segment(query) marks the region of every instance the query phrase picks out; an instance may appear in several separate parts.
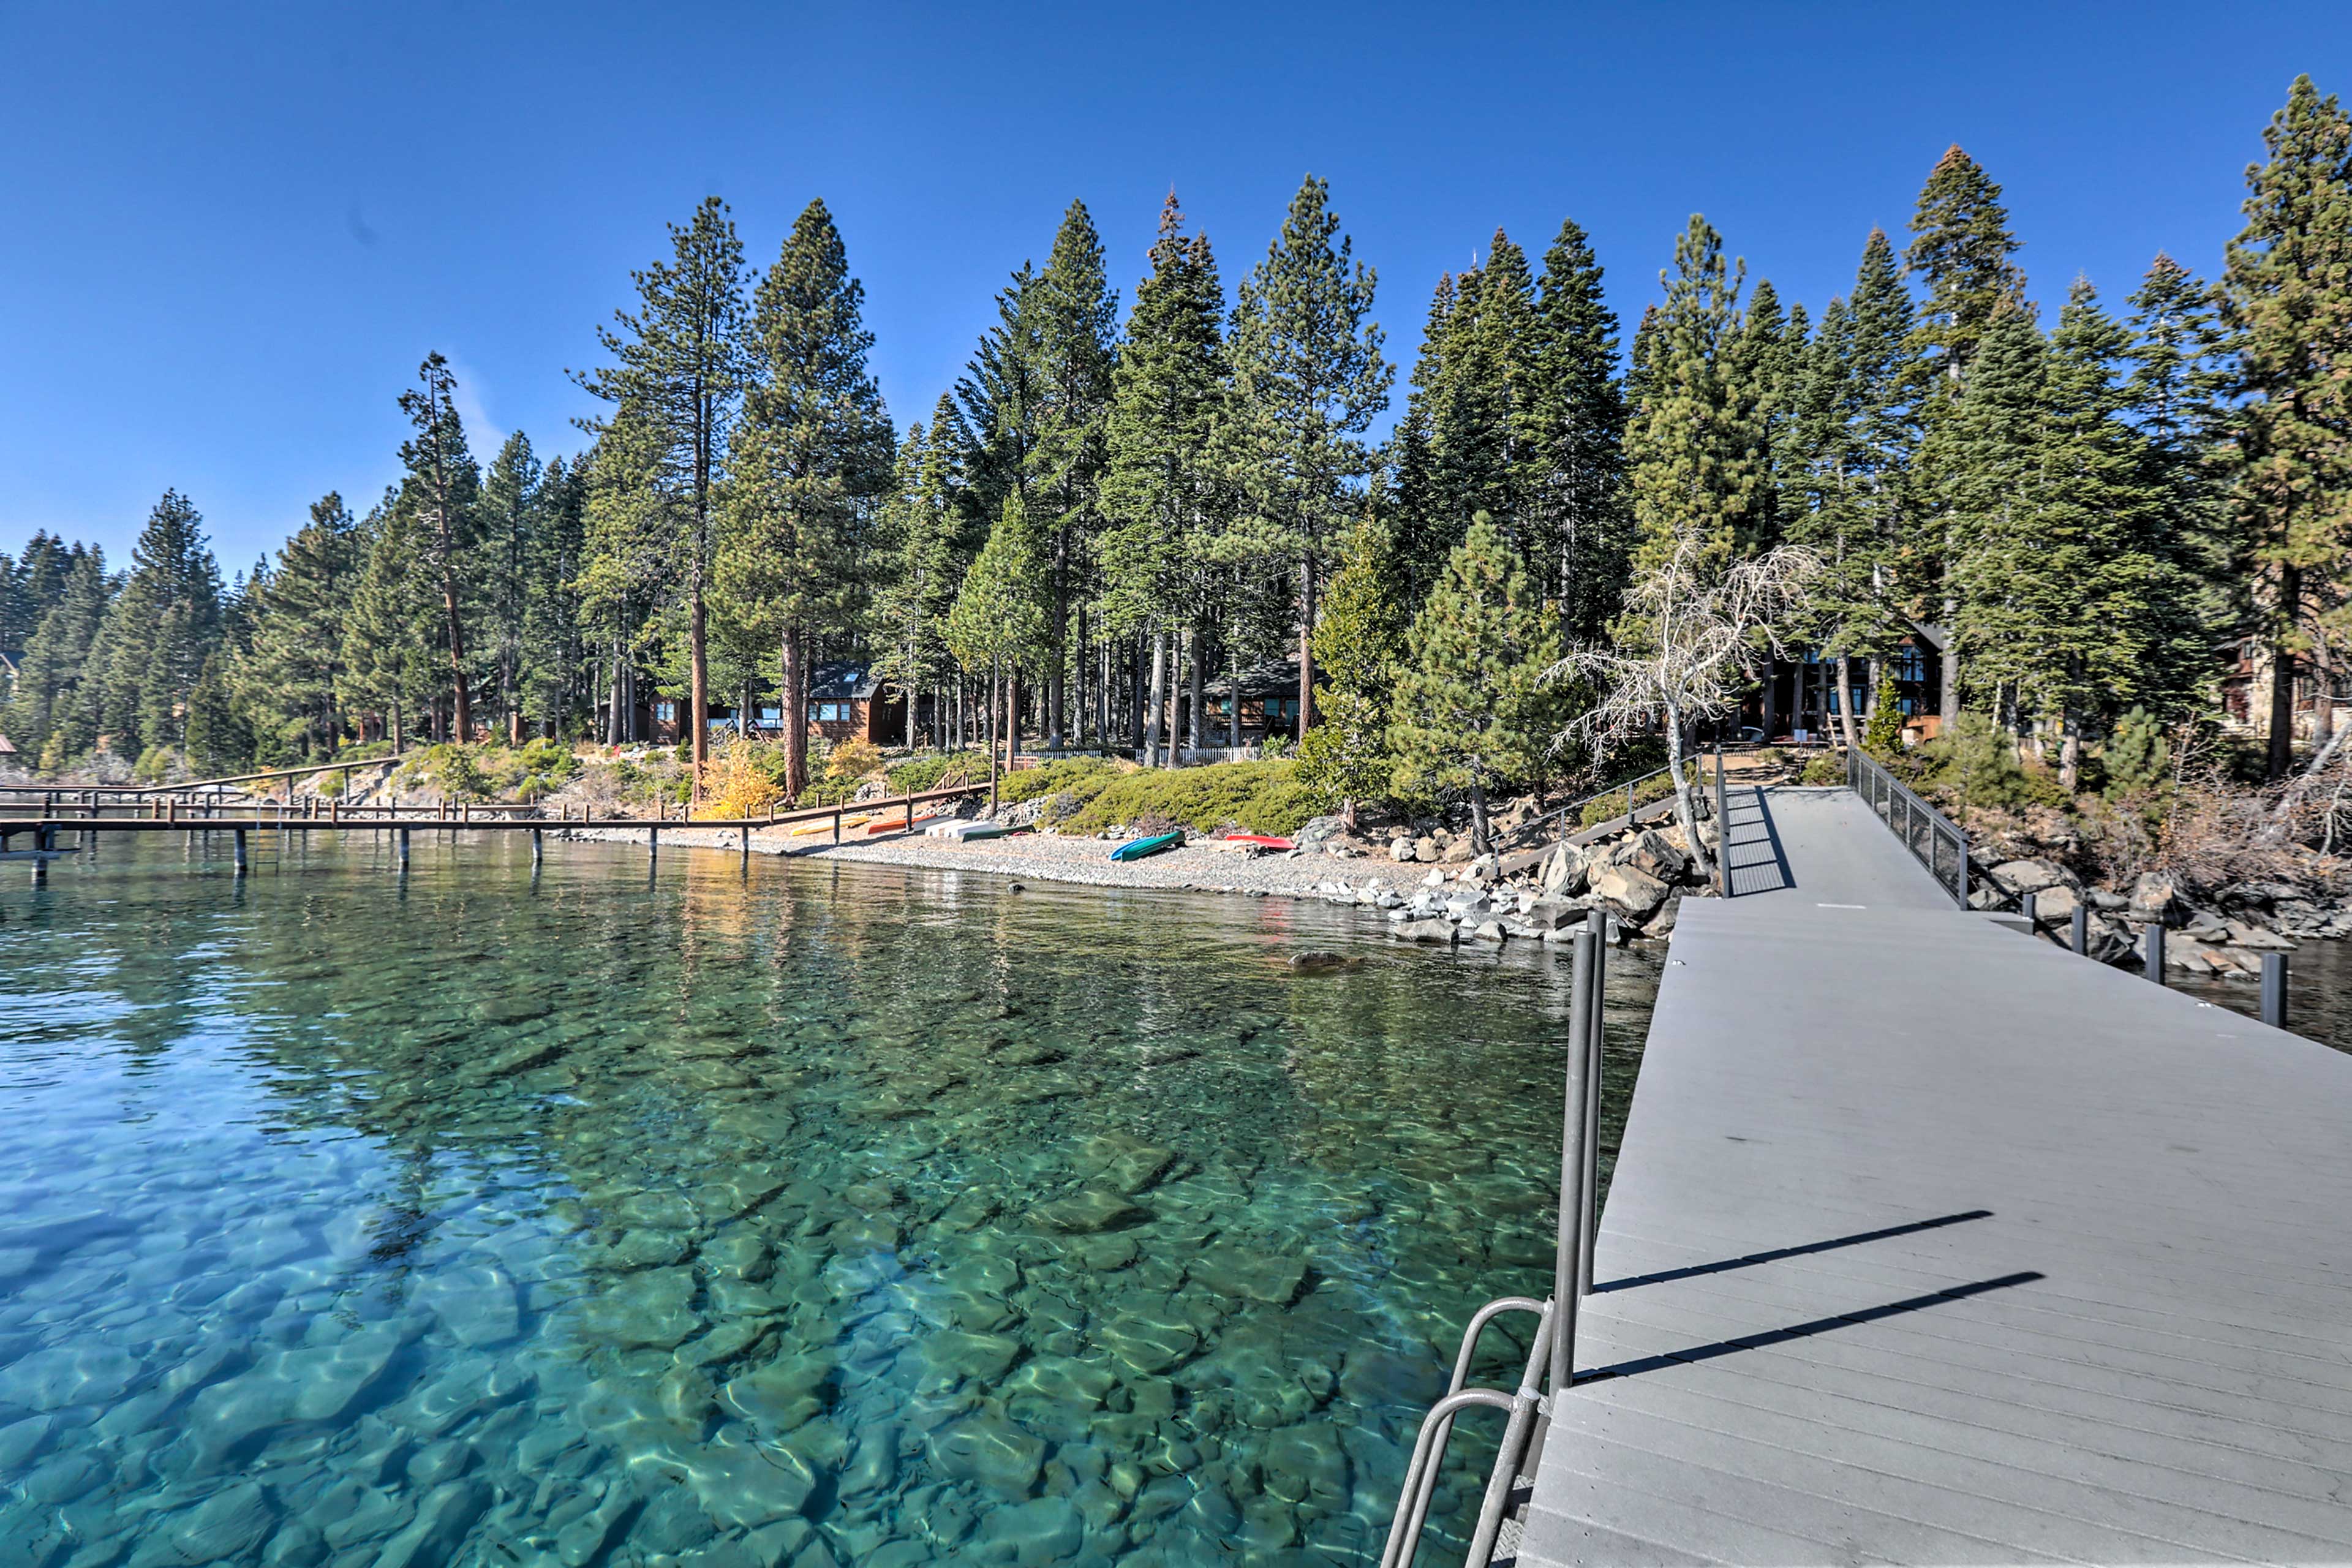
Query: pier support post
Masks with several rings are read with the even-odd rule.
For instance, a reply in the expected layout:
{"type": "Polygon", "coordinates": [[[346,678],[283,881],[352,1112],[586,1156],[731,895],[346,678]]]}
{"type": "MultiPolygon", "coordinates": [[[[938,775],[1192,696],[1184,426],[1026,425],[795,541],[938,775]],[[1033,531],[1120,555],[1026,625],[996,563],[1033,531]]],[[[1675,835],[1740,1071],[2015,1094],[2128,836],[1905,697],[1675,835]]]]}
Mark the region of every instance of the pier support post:
{"type": "Polygon", "coordinates": [[[51,846],[53,830],[44,827],[35,833],[34,841],[37,858],[34,861],[32,874],[32,885],[37,888],[46,887],[47,881],[48,861],[45,853],[51,846]]]}
{"type": "Polygon", "coordinates": [[[1579,1297],[1591,1293],[1593,1258],[1597,1244],[1599,1125],[1601,1098],[1605,1012],[1605,976],[1608,964],[1608,912],[1598,908],[1588,913],[1588,928],[1592,937],[1593,954],[1584,977],[1588,993],[1585,1030],[1580,1047],[1585,1058],[1585,1097],[1582,1137],[1583,1161],[1581,1236],[1576,1285],[1579,1297]]]}
{"type": "Polygon", "coordinates": [[[2148,925],[2144,939],[2144,958],[2147,978],[2160,985],[2166,984],[2164,976],[2166,927],[2160,921],[2148,925]]]}
{"type": "Polygon", "coordinates": [[[540,868],[543,857],[543,837],[541,829],[535,826],[530,829],[532,864],[534,870],[540,868]]]}
{"type": "Polygon", "coordinates": [[[1581,1147],[1587,1100],[1588,1052],[1592,990],[1590,981],[1599,946],[1590,928],[1578,931],[1573,939],[1569,1044],[1563,1117],[1563,1141],[1559,1200],[1559,1235],[1553,1287],[1552,1347],[1549,1373],[1550,1392],[1556,1396],[1573,1382],[1575,1333],[1580,1299],[1580,1278],[1585,1270],[1582,1216],[1587,1198],[1585,1150],[1581,1147]]]}
{"type": "Polygon", "coordinates": [[[833,815],[833,844],[838,846],[842,841],[843,821],[843,813],[837,809],[833,815]]]}
{"type": "Polygon", "coordinates": [[[248,870],[247,855],[247,831],[241,826],[234,829],[234,855],[235,875],[239,878],[246,876],[248,870]]]}
{"type": "Polygon", "coordinates": [[[740,828],[740,864],[743,874],[747,876],[750,860],[751,849],[750,842],[751,827],[747,821],[740,828]]]}
{"type": "Polygon", "coordinates": [[[657,860],[658,848],[659,827],[657,823],[648,827],[649,863],[657,860]]]}
{"type": "Polygon", "coordinates": [[[2076,955],[2088,955],[2089,935],[2088,929],[2089,910],[2087,905],[2078,902],[2071,918],[2070,947],[2076,955]]]}
{"type": "Polygon", "coordinates": [[[409,870],[410,858],[410,827],[402,825],[396,830],[398,870],[404,877],[409,870]]]}
{"type": "Polygon", "coordinates": [[[2261,958],[2261,1019],[2267,1025],[2283,1029],[2286,1026],[2289,968],[2287,955],[2280,952],[2266,952],[2261,958]]]}

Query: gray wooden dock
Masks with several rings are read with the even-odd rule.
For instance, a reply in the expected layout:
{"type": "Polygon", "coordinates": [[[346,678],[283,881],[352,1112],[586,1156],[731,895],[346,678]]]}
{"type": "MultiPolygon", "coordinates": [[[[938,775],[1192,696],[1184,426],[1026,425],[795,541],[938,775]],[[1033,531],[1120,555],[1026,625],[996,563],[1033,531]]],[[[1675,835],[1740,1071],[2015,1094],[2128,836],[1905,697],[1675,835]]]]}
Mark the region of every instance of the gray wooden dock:
{"type": "Polygon", "coordinates": [[[1843,792],[1733,792],[1735,886],[1750,896],[1683,906],[1599,1240],[1595,1284],[1579,1326],[1579,1375],[1545,1431],[1517,1561],[1522,1563],[2352,1563],[2352,1058],[1959,911],[1857,799],[1843,792]]]}

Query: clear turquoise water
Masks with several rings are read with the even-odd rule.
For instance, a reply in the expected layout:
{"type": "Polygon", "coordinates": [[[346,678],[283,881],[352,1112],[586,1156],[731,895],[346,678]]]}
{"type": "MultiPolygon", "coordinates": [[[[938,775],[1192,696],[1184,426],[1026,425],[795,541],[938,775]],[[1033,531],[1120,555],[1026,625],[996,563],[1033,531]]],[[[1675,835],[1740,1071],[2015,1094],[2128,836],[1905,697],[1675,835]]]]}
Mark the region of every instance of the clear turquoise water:
{"type": "MultiPolygon", "coordinates": [[[[227,874],[226,853],[161,836],[60,867],[39,893],[9,867],[0,912],[0,1563],[573,1564],[1352,1563],[1375,1562],[1412,1434],[1476,1303],[1548,1287],[1567,963],[1539,950],[1464,961],[1388,943],[1381,921],[1318,905],[1059,889],[875,868],[790,865],[671,850],[650,877],[641,848],[556,844],[535,879],[522,840],[420,841],[404,886],[368,837],[227,874]],[[1363,955],[1360,969],[1294,978],[1285,960],[1308,945],[1363,955]]],[[[1619,956],[1613,1131],[1654,975],[1619,956]]],[[[1457,1540],[1486,1462],[1483,1430],[1459,1444],[1436,1516],[1457,1540]]]]}

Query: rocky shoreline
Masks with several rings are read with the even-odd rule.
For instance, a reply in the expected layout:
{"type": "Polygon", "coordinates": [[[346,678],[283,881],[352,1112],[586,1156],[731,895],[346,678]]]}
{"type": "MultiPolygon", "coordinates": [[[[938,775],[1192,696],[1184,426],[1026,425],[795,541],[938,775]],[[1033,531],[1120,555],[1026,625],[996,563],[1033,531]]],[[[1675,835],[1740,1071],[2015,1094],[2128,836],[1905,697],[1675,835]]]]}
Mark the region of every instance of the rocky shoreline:
{"type": "Polygon", "coordinates": [[[1995,864],[1969,897],[1970,907],[1985,910],[2014,907],[2031,895],[2037,930],[2066,942],[2077,910],[2086,910],[2087,956],[2121,967],[2145,968],[2145,933],[2158,924],[2187,940],[2165,943],[2166,971],[2221,978],[2258,979],[2263,952],[2294,951],[2300,940],[2336,940],[2352,933],[2352,902],[2322,898],[2295,884],[2253,881],[2230,883],[2207,892],[2165,872],[2143,872],[2126,890],[2092,886],[2056,860],[2037,857],[1995,864]]]}

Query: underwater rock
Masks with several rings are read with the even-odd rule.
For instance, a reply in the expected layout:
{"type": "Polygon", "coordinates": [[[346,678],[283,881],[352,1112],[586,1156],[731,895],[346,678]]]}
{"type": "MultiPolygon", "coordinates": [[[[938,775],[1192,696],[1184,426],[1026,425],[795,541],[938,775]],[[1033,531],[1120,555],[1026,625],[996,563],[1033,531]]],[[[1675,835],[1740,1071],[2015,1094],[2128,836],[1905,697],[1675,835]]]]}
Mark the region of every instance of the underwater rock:
{"type": "Polygon", "coordinates": [[[982,1412],[951,1423],[931,1433],[927,1445],[930,1461],[941,1473],[954,1479],[977,1482],[1011,1498],[1024,1497],[1034,1485],[1044,1463],[1045,1446],[1002,1417],[982,1412]]]}
{"type": "Polygon", "coordinates": [[[695,1294],[695,1278],[690,1269],[667,1267],[625,1277],[607,1284],[600,1294],[587,1300],[583,1319],[589,1334],[617,1345],[671,1350],[698,1332],[703,1321],[688,1306],[695,1294]]]}
{"type": "Polygon", "coordinates": [[[1218,1295],[1229,1298],[1237,1297],[1279,1306],[1288,1304],[1303,1284],[1307,1266],[1302,1260],[1251,1251],[1234,1247],[1213,1247],[1188,1266],[1188,1278],[1218,1295]]]}
{"type": "Polygon", "coordinates": [[[1034,1211],[1036,1218],[1055,1229],[1071,1233],[1090,1234],[1131,1226],[1150,1218],[1148,1213],[1118,1194],[1096,1189],[1084,1189],[1071,1196],[1043,1205],[1034,1211]]]}

